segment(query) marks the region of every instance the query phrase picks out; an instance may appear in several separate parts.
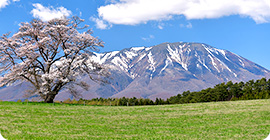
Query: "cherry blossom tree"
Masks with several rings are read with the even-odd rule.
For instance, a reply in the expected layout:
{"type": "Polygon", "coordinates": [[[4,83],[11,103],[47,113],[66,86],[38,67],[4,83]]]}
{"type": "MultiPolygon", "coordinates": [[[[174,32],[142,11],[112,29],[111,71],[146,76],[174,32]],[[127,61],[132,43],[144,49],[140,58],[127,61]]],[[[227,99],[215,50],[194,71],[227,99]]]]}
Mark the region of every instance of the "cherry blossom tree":
{"type": "Polygon", "coordinates": [[[77,96],[79,95],[74,87],[79,86],[87,90],[89,86],[87,83],[79,80],[80,76],[88,74],[89,78],[96,81],[106,82],[105,78],[110,74],[105,67],[91,60],[92,56],[94,55],[93,51],[98,51],[98,47],[103,47],[103,42],[97,38],[92,36],[91,30],[87,30],[88,26],[80,27],[79,25],[84,21],[78,17],[74,17],[67,19],[69,18],[54,19],[47,22],[44,22],[38,19],[34,19],[30,23],[26,22],[21,24],[18,32],[11,36],[10,34],[4,34],[0,39],[0,86],[9,85],[17,81],[22,82],[29,82],[32,86],[31,94],[37,94],[47,103],[52,103],[56,95],[63,89],[68,89],[72,95],[77,96]]]}

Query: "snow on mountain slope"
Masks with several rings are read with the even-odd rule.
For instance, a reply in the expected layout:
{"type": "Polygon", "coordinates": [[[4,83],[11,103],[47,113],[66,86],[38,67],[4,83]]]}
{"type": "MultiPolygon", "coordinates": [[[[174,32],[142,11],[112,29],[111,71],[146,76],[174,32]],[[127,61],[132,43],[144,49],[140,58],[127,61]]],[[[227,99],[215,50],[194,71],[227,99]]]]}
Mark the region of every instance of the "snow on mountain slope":
{"type": "MultiPolygon", "coordinates": [[[[116,51],[103,53],[94,53],[92,61],[98,62],[105,65],[112,72],[110,84],[102,85],[95,83],[84,78],[82,80],[86,81],[92,85],[90,91],[82,91],[82,97],[86,98],[101,97],[139,97],[155,99],[156,98],[166,98],[183,92],[188,90],[192,91],[196,91],[213,86],[218,83],[230,81],[236,82],[262,78],[263,77],[270,78],[270,74],[268,70],[248,60],[229,51],[215,48],[206,44],[198,43],[192,43],[179,42],[175,43],[164,43],[150,47],[135,47],[124,49],[120,51],[116,51]]],[[[69,97],[67,94],[60,93],[57,99],[60,100],[69,97]]],[[[3,88],[6,90],[0,89],[0,94],[4,94],[2,91],[6,92],[7,88],[3,88]]],[[[0,100],[5,100],[4,96],[0,96],[0,100]]],[[[15,95],[13,99],[17,98],[15,95]]],[[[8,100],[11,100],[10,96],[8,100]]]]}
{"type": "Polygon", "coordinates": [[[269,77],[269,70],[266,69],[244,58],[228,51],[212,47],[206,44],[196,43],[165,43],[154,46],[148,48],[144,47],[125,49],[119,52],[121,55],[120,59],[124,62],[111,63],[112,59],[108,59],[104,64],[112,65],[118,68],[118,70],[122,70],[121,63],[127,64],[125,72],[133,81],[124,89],[113,96],[114,97],[132,97],[133,95],[137,97],[148,97],[153,99],[157,97],[165,98],[182,92],[188,90],[194,91],[209,87],[222,82],[233,81],[233,82],[246,81],[253,79],[258,79],[264,77],[269,77]],[[127,54],[133,54],[131,55],[125,55],[127,54]]]}

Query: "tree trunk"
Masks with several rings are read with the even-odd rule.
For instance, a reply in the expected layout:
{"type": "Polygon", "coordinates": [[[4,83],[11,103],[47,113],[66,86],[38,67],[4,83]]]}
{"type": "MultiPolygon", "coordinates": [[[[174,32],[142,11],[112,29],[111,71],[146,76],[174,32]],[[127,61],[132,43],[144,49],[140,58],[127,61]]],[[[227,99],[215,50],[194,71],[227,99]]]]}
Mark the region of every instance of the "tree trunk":
{"type": "Polygon", "coordinates": [[[50,94],[47,94],[45,99],[44,102],[47,103],[53,103],[54,99],[56,95],[57,94],[52,93],[48,93],[50,94]]]}

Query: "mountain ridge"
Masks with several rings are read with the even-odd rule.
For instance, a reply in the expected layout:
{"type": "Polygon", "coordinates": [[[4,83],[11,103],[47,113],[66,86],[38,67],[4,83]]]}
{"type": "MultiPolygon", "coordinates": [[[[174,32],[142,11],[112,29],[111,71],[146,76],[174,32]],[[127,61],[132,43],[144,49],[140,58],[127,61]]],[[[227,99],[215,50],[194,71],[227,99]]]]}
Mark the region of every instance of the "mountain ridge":
{"type": "MultiPolygon", "coordinates": [[[[235,82],[246,81],[253,79],[258,79],[263,77],[270,78],[270,71],[257,64],[254,63],[245,58],[226,50],[213,47],[204,43],[184,42],[166,43],[148,47],[132,47],[121,50],[101,53],[94,53],[92,60],[106,66],[110,70],[112,79],[108,85],[101,85],[91,81],[84,76],[80,79],[86,81],[91,85],[91,89],[88,91],[81,91],[82,97],[87,99],[99,97],[135,97],[140,98],[140,97],[153,99],[158,98],[168,98],[188,90],[193,91],[198,91],[204,88],[211,87],[222,82],[226,82],[231,81],[235,82]]],[[[63,100],[70,96],[63,89],[58,96],[57,94],[56,100],[63,100]]]]}

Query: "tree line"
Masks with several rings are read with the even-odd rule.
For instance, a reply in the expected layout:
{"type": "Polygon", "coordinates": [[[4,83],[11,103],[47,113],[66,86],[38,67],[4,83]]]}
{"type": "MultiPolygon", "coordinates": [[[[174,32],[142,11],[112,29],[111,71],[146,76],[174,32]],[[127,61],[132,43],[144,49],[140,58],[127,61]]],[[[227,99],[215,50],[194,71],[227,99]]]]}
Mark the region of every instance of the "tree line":
{"type": "Polygon", "coordinates": [[[216,85],[212,88],[203,89],[203,90],[196,92],[185,91],[183,94],[179,94],[168,99],[166,100],[171,104],[194,103],[203,102],[227,101],[242,100],[263,99],[269,99],[270,97],[270,79],[266,81],[266,78],[261,78],[263,79],[255,80],[257,81],[251,80],[245,83],[244,82],[234,83],[230,81],[226,83],[221,83],[216,85]]]}
{"type": "Polygon", "coordinates": [[[157,105],[174,104],[197,103],[206,102],[229,101],[241,100],[264,99],[270,99],[270,79],[263,78],[258,80],[252,80],[245,82],[234,83],[230,81],[226,83],[222,83],[218,84],[211,88],[204,89],[200,91],[193,91],[195,92],[186,91],[181,94],[176,95],[169,98],[165,100],[157,97],[155,101],[148,99],[132,97],[134,98],[128,98],[124,97],[120,98],[94,98],[90,100],[82,99],[78,100],[74,100],[68,99],[63,102],[66,103],[76,104],[97,105],[120,106],[126,106],[149,105],[157,105]]]}

